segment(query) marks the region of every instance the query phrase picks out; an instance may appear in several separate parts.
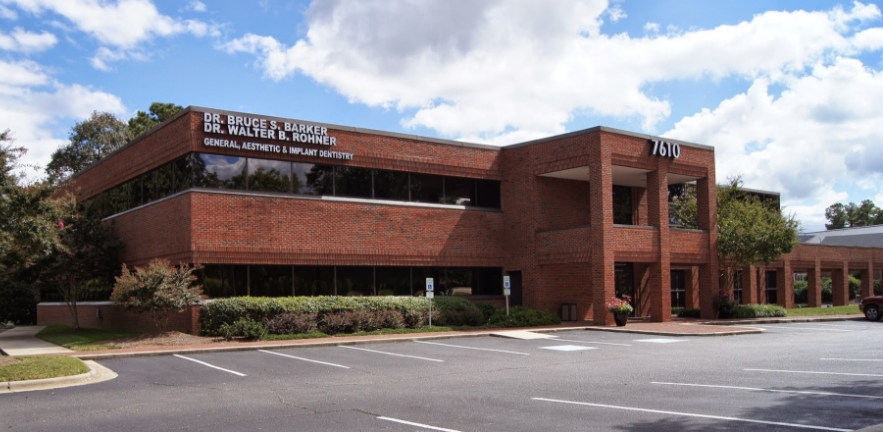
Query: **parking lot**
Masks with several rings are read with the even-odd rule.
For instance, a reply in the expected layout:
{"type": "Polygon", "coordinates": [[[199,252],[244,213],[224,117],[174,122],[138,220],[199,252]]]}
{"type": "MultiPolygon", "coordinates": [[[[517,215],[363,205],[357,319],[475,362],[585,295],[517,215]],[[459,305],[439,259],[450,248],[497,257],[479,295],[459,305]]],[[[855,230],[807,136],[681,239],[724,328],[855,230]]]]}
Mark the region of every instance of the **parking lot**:
{"type": "Polygon", "coordinates": [[[4,430],[204,430],[219,431],[260,430],[521,431],[556,430],[604,431],[813,430],[848,431],[883,422],[883,324],[860,321],[763,325],[765,334],[724,337],[667,337],[594,331],[555,332],[556,339],[528,340],[482,337],[236,352],[169,355],[100,361],[120,376],[100,384],[47,391],[0,395],[0,422],[4,430]]]}

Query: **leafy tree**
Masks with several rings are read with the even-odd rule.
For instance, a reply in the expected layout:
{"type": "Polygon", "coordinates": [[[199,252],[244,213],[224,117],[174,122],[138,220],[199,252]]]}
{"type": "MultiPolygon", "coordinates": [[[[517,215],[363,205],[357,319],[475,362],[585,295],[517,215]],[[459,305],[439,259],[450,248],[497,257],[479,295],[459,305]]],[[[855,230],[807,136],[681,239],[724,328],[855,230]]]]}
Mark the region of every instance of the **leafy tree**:
{"type": "Polygon", "coordinates": [[[845,205],[841,203],[836,203],[828,207],[825,211],[825,216],[830,223],[825,225],[827,230],[876,225],[883,224],[883,209],[879,208],[870,200],[867,199],[857,204],[851,202],[845,205]]]}
{"type": "Polygon", "coordinates": [[[77,202],[74,196],[69,195],[59,202],[60,220],[58,224],[59,230],[60,242],[52,252],[37,259],[25,273],[36,287],[56,290],[66,302],[72,317],[72,327],[79,329],[77,302],[85,289],[94,289],[95,285],[110,286],[119,267],[119,254],[123,246],[110,227],[101,223],[100,216],[91,211],[88,204],[77,202]]]}
{"type": "Polygon", "coordinates": [[[191,273],[203,267],[182,265],[173,268],[167,260],[161,259],[153,259],[146,268],[136,267],[132,273],[123,263],[121,276],[117,276],[111,299],[115,302],[136,313],[148,313],[161,333],[164,330],[172,313],[184,311],[186,307],[195,304],[199,301],[201,293],[201,286],[192,284],[197,278],[191,273]]]}
{"type": "MultiPolygon", "coordinates": [[[[718,185],[717,196],[718,254],[722,276],[722,291],[729,292],[729,287],[733,286],[736,269],[746,267],[767,264],[792,251],[797,244],[797,233],[800,223],[791,215],[786,215],[775,206],[763,204],[758,198],[745,193],[741,189],[742,182],[740,177],[730,178],[728,184],[718,185]]],[[[683,196],[675,198],[671,206],[671,219],[688,228],[697,228],[697,205],[695,189],[687,189],[683,196]]]]}
{"type": "Polygon", "coordinates": [[[134,137],[138,137],[144,134],[152,128],[173,116],[183,109],[181,106],[170,103],[165,103],[155,102],[150,105],[148,112],[138,111],[135,116],[128,121],[128,127],[134,137]]]}
{"type": "Polygon", "coordinates": [[[112,152],[128,143],[132,138],[132,134],[127,125],[110,113],[100,113],[96,111],[88,119],[74,125],[70,133],[70,142],[55,151],[45,169],[50,183],[54,185],[62,184],[75,174],[105,157],[112,152]]]}

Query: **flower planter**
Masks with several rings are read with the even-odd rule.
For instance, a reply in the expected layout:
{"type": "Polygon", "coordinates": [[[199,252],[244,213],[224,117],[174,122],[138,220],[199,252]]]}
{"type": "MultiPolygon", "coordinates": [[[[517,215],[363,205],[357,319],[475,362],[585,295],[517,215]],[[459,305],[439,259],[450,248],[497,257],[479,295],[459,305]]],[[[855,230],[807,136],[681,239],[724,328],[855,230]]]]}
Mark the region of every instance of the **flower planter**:
{"type": "Polygon", "coordinates": [[[625,326],[627,323],[628,319],[628,315],[624,313],[615,313],[614,316],[616,326],[625,326]]]}

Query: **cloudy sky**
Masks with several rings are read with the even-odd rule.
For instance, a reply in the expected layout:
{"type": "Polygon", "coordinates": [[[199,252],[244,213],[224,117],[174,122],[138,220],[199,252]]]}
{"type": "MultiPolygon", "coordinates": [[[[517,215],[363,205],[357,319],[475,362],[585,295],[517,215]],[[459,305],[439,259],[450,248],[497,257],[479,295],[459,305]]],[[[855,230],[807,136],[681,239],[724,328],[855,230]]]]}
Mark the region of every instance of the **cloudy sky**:
{"type": "Polygon", "coordinates": [[[447,0],[305,1],[0,0],[0,130],[11,129],[17,144],[29,148],[28,163],[44,165],[54,149],[66,142],[69,128],[95,111],[107,111],[126,119],[155,101],[201,106],[500,145],[602,125],[715,146],[719,179],[741,174],[747,187],[780,191],[787,210],[796,214],[808,231],[823,229],[825,207],[833,203],[871,199],[883,206],[883,86],[883,13],[875,2],[700,0],[589,0],[581,2],[524,0],[452,1],[447,0]]]}

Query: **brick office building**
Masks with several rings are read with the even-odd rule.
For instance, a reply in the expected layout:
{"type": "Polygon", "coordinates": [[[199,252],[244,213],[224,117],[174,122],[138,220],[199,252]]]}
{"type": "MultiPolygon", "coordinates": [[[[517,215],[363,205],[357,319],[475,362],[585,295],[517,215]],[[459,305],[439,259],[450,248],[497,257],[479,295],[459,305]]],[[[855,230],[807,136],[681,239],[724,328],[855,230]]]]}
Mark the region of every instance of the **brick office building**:
{"type": "MultiPolygon", "coordinates": [[[[607,324],[613,321],[604,304],[615,295],[632,294],[638,315],[657,321],[671,320],[671,306],[699,307],[709,317],[717,290],[715,161],[713,148],[599,127],[503,148],[196,107],[191,107],[74,177],[72,184],[103,210],[125,244],[124,263],[144,266],[152,257],[206,265],[201,278],[207,296],[262,295],[421,295],[426,276],[436,279],[438,295],[463,295],[477,301],[502,302],[502,275],[512,276],[512,303],[556,311],[564,304],[575,305],[575,318],[607,324]],[[669,226],[669,189],[685,183],[695,183],[699,206],[697,231],[669,226]]],[[[738,289],[745,303],[765,302],[772,287],[786,307],[794,289],[786,273],[808,269],[812,275],[810,301],[819,300],[821,271],[835,271],[835,304],[844,302],[845,273],[883,267],[883,249],[801,245],[796,251],[764,269],[744,269],[738,289]]],[[[48,324],[56,314],[41,306],[37,320],[48,324]]]]}

